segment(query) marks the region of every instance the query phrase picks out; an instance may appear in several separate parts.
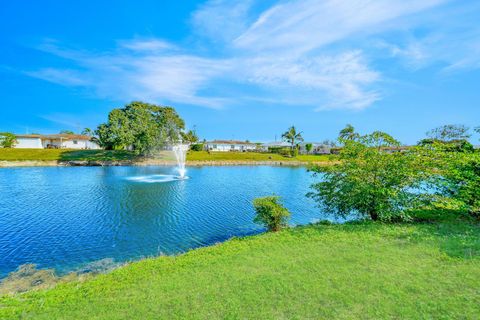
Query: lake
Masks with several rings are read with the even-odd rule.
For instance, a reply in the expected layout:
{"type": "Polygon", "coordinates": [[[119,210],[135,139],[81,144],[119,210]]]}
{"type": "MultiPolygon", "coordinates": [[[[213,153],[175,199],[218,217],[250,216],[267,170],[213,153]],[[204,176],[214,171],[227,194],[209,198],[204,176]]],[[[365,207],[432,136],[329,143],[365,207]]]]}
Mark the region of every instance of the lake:
{"type": "Polygon", "coordinates": [[[130,261],[149,256],[177,254],[190,249],[223,241],[232,237],[253,234],[263,231],[262,227],[252,222],[254,214],[252,200],[257,197],[275,194],[282,196],[285,206],[292,212],[291,225],[305,224],[326,218],[311,199],[304,197],[314,179],[305,168],[296,167],[248,166],[208,166],[188,168],[186,180],[170,179],[176,169],[172,167],[45,167],[0,169],[0,279],[23,264],[34,263],[39,268],[55,268],[60,274],[74,270],[95,261],[108,258],[118,262],[130,261]]]}

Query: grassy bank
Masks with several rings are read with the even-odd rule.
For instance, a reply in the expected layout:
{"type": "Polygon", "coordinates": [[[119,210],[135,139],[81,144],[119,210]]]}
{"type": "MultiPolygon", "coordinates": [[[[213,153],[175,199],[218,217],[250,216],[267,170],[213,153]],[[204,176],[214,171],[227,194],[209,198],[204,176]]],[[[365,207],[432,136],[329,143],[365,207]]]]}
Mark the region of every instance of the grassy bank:
{"type": "Polygon", "coordinates": [[[132,152],[126,151],[90,150],[80,150],[58,149],[10,149],[6,148],[4,149],[0,148],[0,161],[77,161],[110,161],[133,160],[137,157],[132,152]]]}
{"type": "Polygon", "coordinates": [[[325,155],[299,155],[296,157],[285,157],[279,154],[267,153],[243,152],[211,152],[209,153],[205,151],[194,152],[190,151],[187,156],[187,160],[194,161],[279,161],[286,162],[290,161],[311,162],[325,162],[330,160],[331,156],[325,155]]]}
{"type": "Polygon", "coordinates": [[[478,223],[455,218],[447,220],[407,224],[356,223],[341,225],[319,225],[296,228],[277,233],[232,240],[216,246],[195,250],[177,257],[163,257],[141,261],[85,282],[62,284],[53,289],[0,298],[0,318],[71,319],[148,319],[152,318],[175,319],[306,319],[384,319],[388,318],[417,319],[475,319],[480,313],[480,228],[478,223]]]}
{"type": "MultiPolygon", "coordinates": [[[[110,161],[141,160],[144,158],[138,158],[133,152],[120,150],[118,151],[96,150],[78,150],[56,149],[0,149],[0,161],[90,161],[110,161]]],[[[301,155],[291,158],[282,156],[278,154],[243,152],[212,152],[210,153],[202,151],[198,152],[190,151],[187,156],[187,160],[192,161],[278,161],[287,162],[291,161],[308,162],[322,162],[329,161],[330,156],[320,155],[301,155]]],[[[156,156],[165,160],[174,160],[171,153],[164,152],[156,156]]]]}

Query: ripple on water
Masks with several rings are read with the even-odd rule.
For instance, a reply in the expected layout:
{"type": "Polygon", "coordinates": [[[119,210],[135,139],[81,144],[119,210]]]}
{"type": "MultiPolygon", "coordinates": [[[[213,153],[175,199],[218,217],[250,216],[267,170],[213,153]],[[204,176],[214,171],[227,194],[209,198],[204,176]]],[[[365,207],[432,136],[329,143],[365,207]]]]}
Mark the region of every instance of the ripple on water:
{"type": "Polygon", "coordinates": [[[251,203],[254,198],[274,194],[282,196],[285,204],[292,213],[291,224],[304,224],[316,219],[326,218],[315,207],[313,202],[304,196],[313,180],[306,169],[278,167],[196,167],[188,168],[188,180],[179,179],[174,167],[83,167],[0,169],[0,278],[24,264],[33,263],[42,268],[53,268],[67,272],[87,263],[107,258],[122,262],[158,254],[175,254],[186,250],[231,238],[261,231],[262,227],[253,223],[254,210],[251,203]]]}
{"type": "Polygon", "coordinates": [[[156,174],[157,175],[153,175],[137,176],[127,177],[126,179],[130,181],[144,183],[159,183],[185,180],[189,178],[187,176],[183,177],[174,175],[156,174]]]}

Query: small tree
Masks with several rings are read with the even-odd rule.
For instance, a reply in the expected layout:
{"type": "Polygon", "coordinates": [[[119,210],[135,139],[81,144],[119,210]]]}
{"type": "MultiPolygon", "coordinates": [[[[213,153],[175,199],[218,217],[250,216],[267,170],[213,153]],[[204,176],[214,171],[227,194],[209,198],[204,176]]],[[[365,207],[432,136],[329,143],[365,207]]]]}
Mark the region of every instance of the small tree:
{"type": "Polygon", "coordinates": [[[306,145],[305,143],[305,148],[307,152],[308,153],[310,153],[311,152],[313,148],[313,144],[311,143],[307,143],[306,145]]]}
{"type": "Polygon", "coordinates": [[[432,139],[443,142],[448,142],[452,141],[465,140],[470,138],[469,129],[466,125],[444,125],[431,130],[427,132],[427,136],[432,139]]]}
{"type": "Polygon", "coordinates": [[[469,127],[462,125],[445,125],[440,127],[433,129],[427,132],[428,138],[419,141],[418,145],[424,147],[435,149],[445,149],[441,151],[460,152],[474,152],[474,147],[468,140],[471,136],[469,132],[469,127]]]}
{"type": "Polygon", "coordinates": [[[204,148],[204,144],[202,143],[198,143],[190,145],[190,150],[195,151],[202,151],[204,148]]]}
{"type": "Polygon", "coordinates": [[[282,138],[291,145],[291,155],[294,156],[298,155],[298,149],[295,153],[295,149],[297,149],[297,145],[299,141],[300,142],[304,141],[301,132],[297,132],[295,126],[291,126],[286,132],[282,134],[282,138]]]}
{"type": "Polygon", "coordinates": [[[182,141],[185,143],[194,144],[198,142],[199,140],[198,136],[196,132],[195,127],[193,130],[189,130],[186,132],[182,132],[182,141]]]}
{"type": "Polygon", "coordinates": [[[81,133],[83,135],[89,136],[93,136],[93,132],[92,129],[91,129],[87,127],[88,128],[84,128],[81,133]]]}
{"type": "Polygon", "coordinates": [[[17,143],[17,140],[15,135],[11,133],[7,132],[3,132],[5,133],[0,133],[0,147],[6,148],[10,148],[14,147],[17,143]]]}
{"type": "Polygon", "coordinates": [[[315,190],[307,195],[318,202],[320,206],[328,212],[338,216],[345,217],[351,214],[356,214],[369,217],[373,220],[409,220],[408,209],[414,207],[422,197],[414,188],[420,188],[427,172],[421,169],[422,162],[420,158],[412,151],[389,153],[385,151],[385,147],[397,147],[401,144],[385,132],[375,132],[368,135],[360,136],[354,140],[345,140],[345,147],[340,151],[339,163],[329,166],[316,166],[313,171],[322,175],[322,181],[311,186],[315,190]]]}
{"type": "Polygon", "coordinates": [[[288,225],[288,220],[290,213],[280,202],[280,197],[276,196],[269,196],[265,197],[254,199],[253,204],[256,212],[256,216],[253,222],[264,225],[269,231],[273,231],[275,232],[288,225]]]}
{"type": "Polygon", "coordinates": [[[62,130],[58,133],[63,134],[74,134],[74,132],[70,130],[62,130]]]}

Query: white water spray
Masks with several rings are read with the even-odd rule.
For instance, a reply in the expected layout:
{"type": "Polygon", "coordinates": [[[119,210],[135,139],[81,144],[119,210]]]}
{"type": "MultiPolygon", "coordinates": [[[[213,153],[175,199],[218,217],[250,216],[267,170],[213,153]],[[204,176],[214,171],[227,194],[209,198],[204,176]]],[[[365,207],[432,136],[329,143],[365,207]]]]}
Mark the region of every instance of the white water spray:
{"type": "Polygon", "coordinates": [[[190,145],[184,144],[173,145],[172,149],[175,155],[177,163],[177,170],[179,174],[179,179],[184,179],[185,177],[186,171],[185,167],[186,159],[186,155],[190,145]]]}

